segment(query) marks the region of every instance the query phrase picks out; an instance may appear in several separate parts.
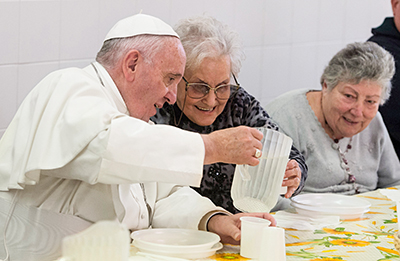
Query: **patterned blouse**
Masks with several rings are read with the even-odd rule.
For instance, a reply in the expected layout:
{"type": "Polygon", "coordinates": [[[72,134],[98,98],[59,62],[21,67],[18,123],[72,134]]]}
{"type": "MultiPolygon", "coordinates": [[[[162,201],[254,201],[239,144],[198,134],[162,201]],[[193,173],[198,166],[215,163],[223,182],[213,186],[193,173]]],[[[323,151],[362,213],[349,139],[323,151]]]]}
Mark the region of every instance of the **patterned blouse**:
{"type": "MultiPolygon", "coordinates": [[[[172,105],[165,103],[163,108],[159,109],[156,115],[150,119],[158,124],[166,124],[176,126],[182,129],[197,132],[201,134],[207,134],[217,130],[243,125],[251,127],[261,127],[265,126],[278,131],[278,126],[273,122],[267,113],[256,99],[245,91],[242,87],[227,102],[223,111],[210,126],[199,126],[191,121],[183,114],[179,125],[176,124],[181,116],[182,112],[176,104],[172,105]]],[[[205,165],[203,171],[203,176],[200,188],[193,188],[202,195],[209,198],[218,206],[220,206],[232,213],[237,213],[241,212],[234,207],[230,192],[231,187],[236,164],[216,163],[215,164],[205,165]]],[[[289,158],[297,161],[302,173],[301,184],[293,195],[297,195],[303,188],[307,175],[307,168],[304,158],[296,148],[292,147],[291,153],[289,158]]]]}

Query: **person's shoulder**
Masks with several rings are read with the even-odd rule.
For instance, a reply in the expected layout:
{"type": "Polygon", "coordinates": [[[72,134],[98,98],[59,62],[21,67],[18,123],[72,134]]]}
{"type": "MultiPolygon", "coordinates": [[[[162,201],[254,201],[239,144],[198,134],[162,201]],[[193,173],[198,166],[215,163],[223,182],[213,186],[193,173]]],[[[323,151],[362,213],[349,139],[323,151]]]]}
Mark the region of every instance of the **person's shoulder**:
{"type": "Polygon", "coordinates": [[[386,127],[384,123],[383,119],[379,111],[378,111],[374,118],[371,121],[369,125],[373,131],[379,130],[386,129],[386,127]]]}
{"type": "Polygon", "coordinates": [[[387,130],[382,117],[379,111],[378,111],[374,118],[371,121],[367,127],[362,131],[359,134],[362,139],[366,141],[374,143],[374,142],[378,142],[386,136],[388,135],[387,130]]]}

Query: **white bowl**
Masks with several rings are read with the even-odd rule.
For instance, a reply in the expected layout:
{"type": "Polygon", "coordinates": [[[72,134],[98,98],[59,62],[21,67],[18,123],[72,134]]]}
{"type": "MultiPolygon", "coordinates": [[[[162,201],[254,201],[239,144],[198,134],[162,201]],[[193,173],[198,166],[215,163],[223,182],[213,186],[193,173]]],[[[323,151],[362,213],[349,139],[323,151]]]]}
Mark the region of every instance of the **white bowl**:
{"type": "Polygon", "coordinates": [[[180,258],[192,259],[196,259],[205,258],[215,254],[215,252],[223,247],[223,243],[216,243],[215,245],[208,249],[198,250],[186,252],[182,252],[178,251],[179,252],[168,251],[164,251],[157,249],[153,248],[139,247],[137,247],[134,242],[134,246],[138,248],[141,252],[160,255],[165,256],[180,258]]]}
{"type": "Polygon", "coordinates": [[[178,252],[183,253],[188,252],[210,250],[214,245],[220,241],[220,237],[217,234],[205,231],[186,229],[177,229],[162,228],[158,229],[148,229],[136,231],[130,234],[134,244],[139,249],[143,248],[174,253],[178,252]]]}

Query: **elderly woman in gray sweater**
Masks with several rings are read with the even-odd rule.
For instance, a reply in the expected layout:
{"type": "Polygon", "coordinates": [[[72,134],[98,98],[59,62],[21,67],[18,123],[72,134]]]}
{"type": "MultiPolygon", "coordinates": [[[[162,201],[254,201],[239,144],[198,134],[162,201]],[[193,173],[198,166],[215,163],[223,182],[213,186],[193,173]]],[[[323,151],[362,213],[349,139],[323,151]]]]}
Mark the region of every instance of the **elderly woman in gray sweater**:
{"type": "Polygon", "coordinates": [[[308,178],[302,192],[355,194],[391,186],[400,185],[400,164],[381,116],[378,111],[379,105],[383,105],[389,97],[391,86],[390,81],[394,73],[394,60],[390,54],[375,43],[368,42],[350,44],[335,55],[325,69],[321,77],[322,90],[295,90],[282,95],[265,106],[270,115],[283,131],[293,139],[293,145],[298,148],[306,160],[308,167],[308,178]]]}

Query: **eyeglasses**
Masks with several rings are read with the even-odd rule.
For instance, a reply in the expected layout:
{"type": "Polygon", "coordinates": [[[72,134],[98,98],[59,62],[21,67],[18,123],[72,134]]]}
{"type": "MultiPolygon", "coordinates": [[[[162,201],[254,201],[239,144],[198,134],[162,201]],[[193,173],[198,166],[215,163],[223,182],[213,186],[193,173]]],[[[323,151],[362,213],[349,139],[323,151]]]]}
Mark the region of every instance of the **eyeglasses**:
{"type": "Polygon", "coordinates": [[[199,99],[204,97],[207,96],[210,91],[214,91],[215,94],[217,98],[221,100],[225,100],[229,99],[232,94],[236,93],[240,86],[234,74],[232,74],[233,77],[236,84],[237,85],[231,84],[223,84],[218,86],[214,88],[207,84],[203,83],[189,83],[184,77],[182,78],[185,82],[186,84],[186,88],[185,88],[187,95],[191,98],[195,99],[199,99]]]}

